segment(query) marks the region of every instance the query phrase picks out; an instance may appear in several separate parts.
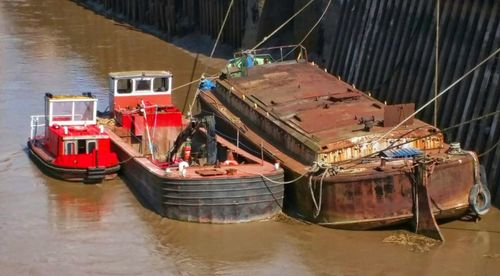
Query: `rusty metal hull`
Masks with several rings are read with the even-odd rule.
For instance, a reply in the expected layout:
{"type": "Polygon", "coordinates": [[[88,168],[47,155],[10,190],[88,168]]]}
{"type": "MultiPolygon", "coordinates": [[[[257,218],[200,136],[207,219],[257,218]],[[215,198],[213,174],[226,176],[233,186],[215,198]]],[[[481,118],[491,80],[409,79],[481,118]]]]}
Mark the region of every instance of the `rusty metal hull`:
{"type": "MultiPolygon", "coordinates": [[[[320,186],[320,176],[312,177],[312,193],[308,180],[304,180],[291,186],[287,193],[287,206],[291,207],[289,212],[321,225],[334,228],[361,230],[385,227],[408,222],[414,218],[414,195],[412,174],[411,170],[380,172],[369,174],[340,175],[325,178],[320,186]],[[319,203],[319,189],[322,189],[322,197],[318,217],[314,216],[318,210],[312,200],[312,195],[319,203]]],[[[472,159],[468,155],[447,164],[437,165],[430,177],[429,193],[432,209],[436,218],[441,219],[457,218],[467,213],[469,209],[468,195],[473,183],[473,166],[472,159]],[[460,164],[458,160],[463,160],[460,164]]]]}
{"type": "Polygon", "coordinates": [[[117,154],[122,163],[121,173],[125,176],[127,184],[142,204],[162,216],[172,219],[183,221],[203,223],[234,223],[247,222],[267,219],[281,212],[284,194],[283,175],[283,169],[276,170],[272,164],[266,162],[262,165],[258,164],[239,165],[236,169],[240,172],[252,172],[232,175],[202,177],[195,173],[196,167],[188,167],[187,172],[187,177],[183,177],[174,172],[167,174],[164,170],[157,167],[147,158],[131,150],[128,144],[115,134],[110,132],[112,148],[117,154]],[[273,183],[274,180],[280,184],[273,183]]]}
{"type": "MultiPolygon", "coordinates": [[[[218,118],[217,128],[231,137],[239,136],[240,140],[257,150],[262,145],[269,159],[281,161],[289,180],[306,173],[299,181],[286,187],[285,200],[285,212],[324,226],[348,229],[369,229],[404,223],[414,218],[415,180],[412,174],[414,164],[410,158],[391,164],[382,164],[381,157],[374,157],[364,160],[356,157],[363,155],[352,141],[363,135],[381,136],[389,127],[375,127],[373,132],[367,133],[358,130],[359,126],[355,118],[356,114],[374,114],[379,117],[384,105],[361,94],[353,88],[347,87],[354,96],[362,99],[362,106],[357,109],[351,93],[346,105],[336,99],[328,106],[330,117],[321,117],[324,108],[318,108],[316,118],[310,104],[324,106],[324,96],[311,96],[314,92],[329,87],[327,94],[344,97],[334,89],[346,90],[346,84],[339,84],[337,80],[327,80],[332,76],[319,78],[315,75],[325,73],[311,70],[304,64],[295,65],[300,69],[305,68],[307,76],[301,78],[293,89],[278,78],[273,80],[269,75],[284,76],[296,70],[292,64],[280,68],[279,64],[260,71],[248,73],[249,77],[219,80],[216,90],[199,95],[204,112],[215,113],[218,118]],[[337,175],[324,175],[305,172],[312,162],[332,158],[336,153],[340,157],[335,164],[342,170],[337,175]],[[290,116],[283,116],[288,112],[300,117],[295,120],[289,120],[290,116]],[[268,78],[269,83],[263,84],[262,77],[268,78]],[[259,87],[260,91],[253,91],[254,86],[259,87]],[[264,96],[270,100],[266,104],[264,96]],[[273,93],[278,97],[274,100],[273,93]]],[[[443,136],[439,134],[432,139],[422,139],[411,145],[421,148],[427,157],[433,161],[433,169],[429,176],[428,194],[432,210],[438,219],[462,217],[469,209],[469,193],[474,183],[475,166],[470,155],[465,153],[457,155],[447,154],[448,145],[443,142],[443,136]]],[[[416,119],[412,126],[396,132],[390,139],[405,137],[410,139],[439,131],[416,119]]]]}

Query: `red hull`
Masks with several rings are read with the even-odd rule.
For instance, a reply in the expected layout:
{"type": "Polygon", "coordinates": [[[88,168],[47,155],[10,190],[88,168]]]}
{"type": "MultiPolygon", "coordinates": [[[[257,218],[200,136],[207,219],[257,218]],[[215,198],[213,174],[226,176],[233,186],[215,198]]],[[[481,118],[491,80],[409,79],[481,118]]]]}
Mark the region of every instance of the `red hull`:
{"type": "Polygon", "coordinates": [[[43,148],[39,146],[37,142],[29,140],[27,144],[30,156],[42,170],[52,177],[63,180],[69,181],[89,183],[99,183],[105,180],[110,180],[116,177],[120,167],[118,162],[113,165],[108,166],[96,167],[88,166],[90,167],[80,167],[62,166],[54,163],[54,158],[43,148]]]}

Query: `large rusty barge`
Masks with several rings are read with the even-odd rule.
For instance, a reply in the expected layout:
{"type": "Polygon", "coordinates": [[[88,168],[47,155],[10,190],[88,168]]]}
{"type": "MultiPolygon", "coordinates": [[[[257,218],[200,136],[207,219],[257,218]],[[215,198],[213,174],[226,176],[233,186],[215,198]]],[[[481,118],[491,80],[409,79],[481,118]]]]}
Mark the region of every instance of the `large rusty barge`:
{"type": "Polygon", "coordinates": [[[218,129],[237,143],[255,148],[264,147],[269,158],[281,162],[286,169],[286,177],[297,181],[287,187],[285,195],[286,213],[329,227],[349,229],[369,229],[403,223],[412,220],[418,224],[439,219],[460,217],[473,209],[477,215],[483,214],[488,210],[490,198],[487,188],[481,184],[480,168],[475,153],[463,150],[455,143],[451,146],[444,141],[443,133],[438,129],[413,117],[400,127],[391,130],[414,112],[414,104],[387,105],[372,98],[369,93],[364,93],[307,61],[307,54],[304,48],[295,47],[287,53],[287,48],[280,47],[262,50],[241,52],[232,59],[212,90],[200,93],[199,97],[203,111],[216,114],[218,129]],[[292,52],[295,59],[285,60],[292,52]]]}

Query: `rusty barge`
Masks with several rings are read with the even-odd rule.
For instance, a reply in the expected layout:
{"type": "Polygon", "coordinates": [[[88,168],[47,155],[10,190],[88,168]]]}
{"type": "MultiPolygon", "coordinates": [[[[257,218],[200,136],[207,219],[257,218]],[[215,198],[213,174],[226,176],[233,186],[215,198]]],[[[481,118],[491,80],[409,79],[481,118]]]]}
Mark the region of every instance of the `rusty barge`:
{"type": "Polygon", "coordinates": [[[435,219],[457,218],[473,210],[477,215],[486,213],[491,202],[487,188],[482,184],[479,164],[475,153],[463,150],[457,143],[450,145],[445,143],[443,133],[438,129],[413,117],[395,131],[389,131],[414,112],[414,104],[387,105],[372,98],[369,93],[364,93],[307,61],[307,52],[302,47],[292,46],[240,52],[229,63],[211,91],[200,93],[199,98],[203,112],[215,114],[219,131],[230,137],[239,145],[245,145],[255,148],[263,147],[269,159],[280,161],[286,170],[287,179],[296,179],[294,183],[287,186],[285,196],[285,210],[288,214],[328,227],[348,229],[371,229],[413,221],[428,229],[432,223],[437,227],[435,219]],[[285,60],[292,52],[293,59],[285,60]]]}
{"type": "Polygon", "coordinates": [[[214,121],[211,117],[185,119],[171,100],[172,74],[166,71],[130,71],[109,73],[110,99],[113,114],[107,126],[112,148],[117,154],[122,166],[121,173],[126,177],[128,185],[142,203],[160,215],[169,218],[183,221],[203,223],[237,223],[268,219],[281,212],[284,194],[283,173],[282,169],[237,147],[215,134],[214,121]]]}

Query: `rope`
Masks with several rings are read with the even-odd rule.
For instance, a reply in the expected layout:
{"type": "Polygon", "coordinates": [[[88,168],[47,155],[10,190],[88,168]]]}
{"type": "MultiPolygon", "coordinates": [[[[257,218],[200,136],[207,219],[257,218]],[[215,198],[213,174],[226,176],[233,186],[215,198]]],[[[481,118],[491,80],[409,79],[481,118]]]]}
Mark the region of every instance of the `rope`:
{"type": "Polygon", "coordinates": [[[496,54],[500,52],[500,48],[496,50],[486,58],[484,59],[479,63],[462,76],[441,92],[430,100],[409,116],[390,130],[376,140],[375,142],[377,142],[384,138],[389,134],[398,128],[429,105],[435,101],[437,99],[443,95],[469,75],[473,72],[478,68],[495,56],[496,54]]]}
{"type": "Polygon", "coordinates": [[[309,173],[310,173],[310,170],[308,170],[296,178],[292,180],[286,181],[278,181],[271,179],[264,175],[260,173],[256,172],[250,172],[239,169],[238,170],[243,172],[245,173],[257,175],[261,176],[261,177],[270,182],[275,184],[279,184],[284,185],[291,184],[299,180],[309,173]]]}
{"type": "MultiPolygon", "coordinates": [[[[226,13],[215,42],[209,57],[209,59],[206,63],[204,71],[201,78],[198,79],[189,83],[190,84],[194,83],[195,82],[199,82],[205,78],[204,76],[208,68],[208,64],[209,62],[212,58],[218,43],[227,20],[232,7],[235,0],[231,0],[231,1],[226,12],[226,13]]],[[[199,93],[199,89],[197,89],[189,107],[188,116],[191,116],[192,112],[192,109],[197,98],[199,93]]],[[[189,97],[189,92],[188,95],[189,97]]],[[[187,98],[186,101],[187,103],[187,98]]]]}
{"type": "Polygon", "coordinates": [[[297,49],[307,38],[318,25],[325,15],[328,9],[331,4],[332,0],[329,0],[323,12],[320,17],[312,27],[309,31],[304,37],[295,47],[282,57],[281,61],[282,61],[289,55],[297,49]]]}
{"type": "MultiPolygon", "coordinates": [[[[270,34],[267,36],[265,36],[263,40],[252,48],[250,51],[253,51],[260,46],[277,32],[280,30],[294,18],[298,15],[315,0],[311,0],[307,3],[298,11],[291,17],[276,29],[270,34]]],[[[211,58],[215,50],[215,48],[222,32],[224,26],[227,19],[234,0],[232,0],[228,9],[222,25],[220,30],[215,44],[210,57],[211,58]]],[[[192,84],[200,81],[204,78],[202,77],[198,79],[172,89],[172,91],[174,91],[178,89],[192,84]]],[[[191,114],[193,104],[199,92],[197,90],[194,97],[191,106],[190,104],[189,114],[191,114]]]]}
{"type": "MultiPolygon", "coordinates": [[[[197,79],[192,81],[184,84],[174,88],[173,87],[171,91],[175,91],[176,90],[190,85],[194,83],[198,82],[204,78],[199,78],[197,79]]],[[[204,77],[206,78],[213,79],[217,78],[218,74],[215,74],[208,77],[204,77]]]]}
{"type": "MultiPolygon", "coordinates": [[[[500,110],[498,110],[493,112],[477,117],[461,123],[457,124],[441,130],[438,132],[429,134],[424,136],[416,137],[414,139],[408,140],[406,142],[389,146],[379,151],[360,157],[356,159],[346,160],[342,162],[336,163],[339,164],[349,163],[359,161],[369,157],[375,156],[386,150],[387,150],[399,147],[403,145],[411,143],[420,139],[421,139],[433,136],[439,133],[443,133],[453,129],[470,123],[476,121],[492,116],[499,114],[500,114],[500,110]]],[[[358,165],[360,164],[356,164],[351,167],[353,167],[358,165]]],[[[356,144],[358,145],[362,144],[361,142],[360,144],[356,144]]],[[[487,153],[486,151],[485,153],[481,153],[483,154],[487,153]]],[[[496,143],[500,143],[500,141],[496,143]]],[[[488,149],[491,150],[492,148],[488,149]]]]}
{"type": "MultiPolygon", "coordinates": [[[[312,200],[314,205],[316,209],[314,214],[314,218],[317,218],[319,216],[322,206],[322,198],[323,182],[328,173],[332,175],[336,175],[340,170],[340,168],[332,165],[325,162],[314,162],[310,170],[312,173],[317,172],[322,169],[324,170],[319,181],[319,190],[318,201],[314,194],[313,184],[312,180],[314,175],[310,174],[308,182],[312,200]]],[[[316,183],[317,179],[315,179],[314,184],[316,183]]]]}
{"type": "Polygon", "coordinates": [[[250,50],[248,51],[253,51],[257,48],[259,47],[271,37],[280,30],[286,25],[293,19],[298,15],[307,7],[313,2],[316,0],[311,0],[307,3],[299,10],[281,25],[271,33],[267,36],[265,36],[263,40],[256,45],[250,50]]]}
{"type": "Polygon", "coordinates": [[[478,157],[479,157],[483,156],[487,154],[497,147],[500,143],[500,140],[498,141],[491,147],[485,151],[478,155],[478,157]]]}
{"type": "Polygon", "coordinates": [[[204,72],[206,72],[208,68],[208,62],[211,58],[212,59],[214,53],[217,45],[221,36],[222,32],[228,18],[229,14],[234,2],[234,0],[231,0],[231,1],[227,10],[225,17],[223,21],[217,37],[210,55],[209,58],[209,59],[206,64],[204,72]]]}

